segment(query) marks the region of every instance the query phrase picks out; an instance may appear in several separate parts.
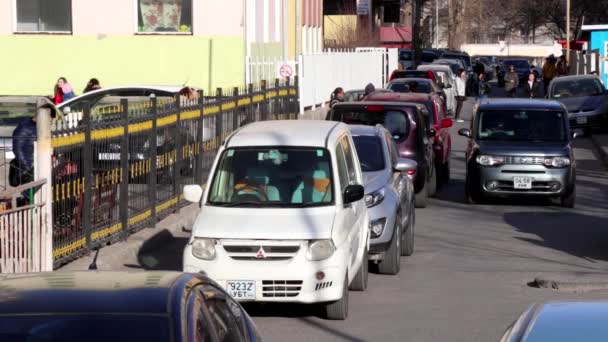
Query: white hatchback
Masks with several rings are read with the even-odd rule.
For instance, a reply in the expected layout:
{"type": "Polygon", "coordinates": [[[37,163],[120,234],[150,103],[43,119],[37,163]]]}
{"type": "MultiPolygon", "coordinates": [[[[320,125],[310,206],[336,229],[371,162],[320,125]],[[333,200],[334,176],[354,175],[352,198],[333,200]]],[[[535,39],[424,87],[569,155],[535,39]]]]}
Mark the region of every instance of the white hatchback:
{"type": "Polygon", "coordinates": [[[219,150],[205,191],[198,184],[184,187],[184,196],[187,200],[200,203],[201,211],[194,225],[192,236],[184,251],[183,269],[186,273],[204,271],[223,286],[238,301],[323,303],[329,319],[346,319],[348,312],[348,289],[363,291],[367,287],[369,239],[368,213],[363,199],[362,174],[357,154],[347,125],[334,121],[272,121],[252,123],[240,129],[230,136],[219,150]]]}

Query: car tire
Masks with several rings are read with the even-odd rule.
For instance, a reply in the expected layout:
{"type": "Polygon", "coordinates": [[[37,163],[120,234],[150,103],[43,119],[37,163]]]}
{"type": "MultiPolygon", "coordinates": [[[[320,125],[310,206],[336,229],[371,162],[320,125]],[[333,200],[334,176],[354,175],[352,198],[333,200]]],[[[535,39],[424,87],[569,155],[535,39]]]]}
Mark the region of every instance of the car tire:
{"type": "Polygon", "coordinates": [[[428,204],[428,183],[427,185],[426,181],[423,187],[419,192],[415,194],[415,207],[418,208],[426,208],[428,204]]]}
{"type": "Polygon", "coordinates": [[[470,178],[467,173],[465,184],[465,198],[467,203],[470,204],[480,204],[482,201],[482,196],[478,184],[472,184],[470,178]]]}
{"type": "Polygon", "coordinates": [[[361,264],[358,271],[349,288],[353,291],[366,291],[368,283],[369,265],[368,249],[366,245],[364,253],[361,264]]]}
{"type": "Polygon", "coordinates": [[[575,207],[576,189],[574,186],[573,187],[567,194],[562,196],[560,199],[560,203],[562,207],[567,208],[573,208],[575,207]]]}
{"type": "Polygon", "coordinates": [[[348,282],[348,276],[346,276],[344,281],[342,297],[340,300],[331,303],[325,304],[325,315],[327,319],[334,320],[345,320],[348,316],[349,297],[348,282]]]}
{"type": "Polygon", "coordinates": [[[401,236],[401,256],[411,256],[414,252],[414,230],[416,218],[415,210],[416,209],[412,208],[410,214],[409,220],[407,225],[401,236]]]}
{"type": "Polygon", "coordinates": [[[437,178],[437,171],[436,167],[433,167],[429,181],[428,194],[429,197],[435,197],[437,193],[437,187],[438,183],[437,178]]]}
{"type": "Polygon", "coordinates": [[[399,213],[396,218],[396,221],[392,238],[390,245],[388,249],[385,253],[385,257],[378,265],[378,272],[381,274],[391,275],[395,275],[399,273],[400,269],[401,245],[402,216],[399,213]]]}

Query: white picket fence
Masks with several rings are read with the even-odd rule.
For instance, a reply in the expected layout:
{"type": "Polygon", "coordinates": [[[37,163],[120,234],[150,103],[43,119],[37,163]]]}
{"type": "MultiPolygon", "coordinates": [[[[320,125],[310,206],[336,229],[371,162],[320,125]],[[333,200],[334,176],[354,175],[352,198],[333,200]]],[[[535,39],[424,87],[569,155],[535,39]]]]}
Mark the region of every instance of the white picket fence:
{"type": "Polygon", "coordinates": [[[318,106],[324,106],[329,100],[331,92],[337,87],[341,87],[346,91],[350,90],[363,89],[369,83],[374,84],[376,88],[382,88],[386,83],[391,72],[398,67],[398,54],[397,49],[369,48],[360,48],[359,51],[328,51],[322,53],[299,55],[298,65],[300,108],[300,113],[303,113],[305,108],[314,108],[318,106]]]}
{"type": "Polygon", "coordinates": [[[42,179],[2,192],[3,197],[8,196],[13,198],[13,209],[0,212],[0,273],[24,273],[31,272],[52,271],[52,230],[48,223],[49,207],[45,201],[49,185],[46,179],[42,179]],[[33,204],[20,207],[16,207],[16,198],[28,188],[35,192],[33,204]]]}
{"type": "MultiPolygon", "coordinates": [[[[570,75],[583,75],[588,74],[594,71],[600,72],[599,68],[600,66],[600,59],[599,50],[586,51],[588,53],[583,54],[579,51],[574,50],[570,50],[570,75]]],[[[564,56],[566,54],[566,50],[564,48],[563,52],[564,56]]]]}

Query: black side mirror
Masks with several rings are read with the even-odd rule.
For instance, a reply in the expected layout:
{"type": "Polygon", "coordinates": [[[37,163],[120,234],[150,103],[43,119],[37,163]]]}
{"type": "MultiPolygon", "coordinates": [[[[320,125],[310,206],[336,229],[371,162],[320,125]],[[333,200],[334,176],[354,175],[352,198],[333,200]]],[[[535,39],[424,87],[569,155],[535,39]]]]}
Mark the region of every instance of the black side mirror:
{"type": "Polygon", "coordinates": [[[466,128],[463,128],[458,131],[458,133],[459,135],[464,137],[471,138],[472,136],[470,129],[466,128]]]}
{"type": "Polygon", "coordinates": [[[344,191],[343,197],[343,201],[345,205],[348,204],[361,200],[364,196],[364,187],[360,185],[348,185],[344,191]]]}

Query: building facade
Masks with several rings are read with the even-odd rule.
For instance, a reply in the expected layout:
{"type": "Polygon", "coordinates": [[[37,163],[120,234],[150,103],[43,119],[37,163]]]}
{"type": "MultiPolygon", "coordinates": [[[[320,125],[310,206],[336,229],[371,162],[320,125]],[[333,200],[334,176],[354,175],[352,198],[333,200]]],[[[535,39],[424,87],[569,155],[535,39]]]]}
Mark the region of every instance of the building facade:
{"type": "Polygon", "coordinates": [[[275,56],[293,60],[298,53],[322,49],[320,16],[323,0],[51,0],[1,0],[0,8],[0,72],[7,81],[0,83],[0,95],[49,95],[58,77],[66,77],[79,94],[90,77],[97,77],[104,87],[139,84],[180,85],[185,84],[209,90],[218,87],[230,87],[243,84],[246,80],[246,56],[269,59],[275,56]]]}
{"type": "Polygon", "coordinates": [[[591,32],[590,47],[591,50],[599,50],[600,60],[600,69],[598,72],[602,80],[605,87],[608,87],[608,24],[604,25],[593,25],[583,26],[582,30],[591,32]]]}

